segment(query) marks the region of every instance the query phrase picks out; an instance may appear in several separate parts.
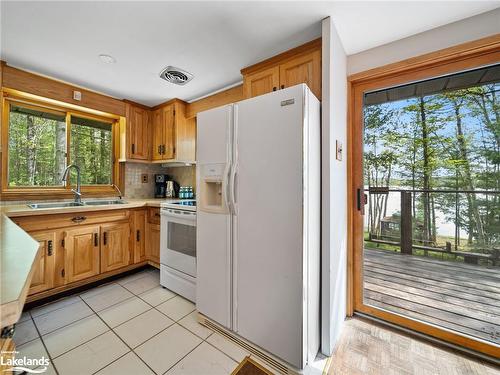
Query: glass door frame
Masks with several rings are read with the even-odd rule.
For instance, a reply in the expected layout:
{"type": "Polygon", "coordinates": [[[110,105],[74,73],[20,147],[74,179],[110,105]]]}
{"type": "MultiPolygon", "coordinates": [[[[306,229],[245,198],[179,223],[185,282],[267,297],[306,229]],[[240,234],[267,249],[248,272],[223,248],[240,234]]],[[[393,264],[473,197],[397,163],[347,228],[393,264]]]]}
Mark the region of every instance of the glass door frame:
{"type": "Polygon", "coordinates": [[[500,63],[500,34],[496,35],[388,65],[352,75],[348,79],[349,98],[348,131],[348,225],[348,288],[347,311],[350,316],[357,312],[377,318],[423,334],[494,357],[498,355],[500,347],[491,343],[406,317],[378,308],[363,303],[363,222],[364,200],[363,165],[363,99],[364,93],[432,78],[500,63]]]}

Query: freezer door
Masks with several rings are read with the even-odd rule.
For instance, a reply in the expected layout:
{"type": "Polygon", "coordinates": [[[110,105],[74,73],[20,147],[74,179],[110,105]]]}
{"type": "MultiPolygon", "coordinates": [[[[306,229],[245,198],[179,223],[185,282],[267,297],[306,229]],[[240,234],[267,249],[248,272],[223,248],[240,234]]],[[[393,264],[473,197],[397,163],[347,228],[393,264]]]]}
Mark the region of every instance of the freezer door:
{"type": "Polygon", "coordinates": [[[231,219],[227,202],[228,198],[227,194],[228,188],[227,184],[231,161],[231,138],[233,113],[232,106],[226,106],[197,114],[197,121],[197,201],[197,277],[196,300],[197,310],[211,319],[230,329],[232,312],[231,289],[231,219]]]}
{"type": "Polygon", "coordinates": [[[237,167],[235,181],[235,201],[236,205],[235,226],[234,266],[235,310],[234,329],[238,334],[298,368],[302,368],[304,360],[303,349],[303,183],[303,135],[304,117],[303,106],[305,85],[301,85],[240,102],[235,105],[235,126],[234,135],[236,148],[235,163],[237,167]]]}

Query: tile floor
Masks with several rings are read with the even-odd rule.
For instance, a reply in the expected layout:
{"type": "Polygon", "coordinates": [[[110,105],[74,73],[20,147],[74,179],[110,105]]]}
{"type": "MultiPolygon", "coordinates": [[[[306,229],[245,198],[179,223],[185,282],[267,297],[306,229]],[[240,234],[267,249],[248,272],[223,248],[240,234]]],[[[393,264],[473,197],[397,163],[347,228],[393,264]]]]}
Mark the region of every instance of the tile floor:
{"type": "Polygon", "coordinates": [[[51,366],[45,374],[75,375],[84,374],[115,375],[181,374],[190,375],[216,375],[229,374],[248,353],[228,340],[198,323],[194,304],[159,285],[159,271],[151,268],[92,289],[25,312],[17,326],[14,338],[20,356],[39,358],[44,355],[51,359],[51,366]]]}

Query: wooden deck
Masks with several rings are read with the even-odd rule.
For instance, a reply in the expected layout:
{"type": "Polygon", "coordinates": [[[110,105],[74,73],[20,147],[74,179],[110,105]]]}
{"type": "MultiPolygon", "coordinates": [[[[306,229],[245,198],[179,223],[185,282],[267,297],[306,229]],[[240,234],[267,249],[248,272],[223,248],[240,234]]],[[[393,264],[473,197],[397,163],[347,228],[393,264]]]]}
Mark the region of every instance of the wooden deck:
{"type": "Polygon", "coordinates": [[[456,262],[442,261],[426,257],[413,256],[373,249],[364,249],[364,296],[366,304],[374,306],[465,334],[483,339],[500,345],[500,268],[478,266],[456,262]]]}

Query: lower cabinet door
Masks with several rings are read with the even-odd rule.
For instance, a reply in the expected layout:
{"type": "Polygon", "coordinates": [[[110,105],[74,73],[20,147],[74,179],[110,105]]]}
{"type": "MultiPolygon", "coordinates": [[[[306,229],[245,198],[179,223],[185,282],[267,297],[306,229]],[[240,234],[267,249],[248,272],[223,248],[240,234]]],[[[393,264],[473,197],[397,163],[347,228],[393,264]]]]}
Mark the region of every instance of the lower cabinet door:
{"type": "Polygon", "coordinates": [[[66,282],[69,283],[91,277],[100,273],[100,253],[99,226],[85,226],[67,230],[64,237],[65,257],[65,274],[66,282]]]}
{"type": "Polygon", "coordinates": [[[49,232],[31,232],[30,235],[40,243],[41,250],[40,248],[41,255],[38,261],[34,266],[35,267],[32,278],[30,288],[28,294],[35,294],[49,289],[54,287],[56,250],[56,232],[51,231],[49,232]]]}
{"type": "Polygon", "coordinates": [[[149,223],[148,226],[146,241],[146,248],[148,256],[148,259],[159,264],[160,260],[160,224],[153,224],[149,223]]]}
{"type": "Polygon", "coordinates": [[[128,221],[123,223],[116,223],[101,225],[101,272],[105,272],[128,266],[130,259],[129,239],[130,229],[130,225],[128,221]]]}
{"type": "Polygon", "coordinates": [[[132,243],[133,245],[134,263],[144,262],[147,258],[146,251],[146,229],[146,210],[140,210],[134,212],[133,217],[132,243]]]}

